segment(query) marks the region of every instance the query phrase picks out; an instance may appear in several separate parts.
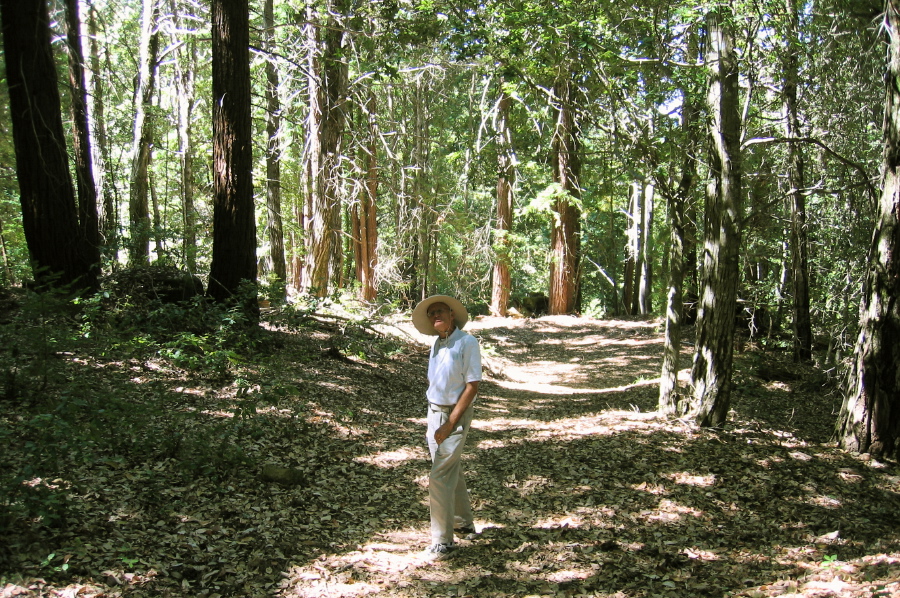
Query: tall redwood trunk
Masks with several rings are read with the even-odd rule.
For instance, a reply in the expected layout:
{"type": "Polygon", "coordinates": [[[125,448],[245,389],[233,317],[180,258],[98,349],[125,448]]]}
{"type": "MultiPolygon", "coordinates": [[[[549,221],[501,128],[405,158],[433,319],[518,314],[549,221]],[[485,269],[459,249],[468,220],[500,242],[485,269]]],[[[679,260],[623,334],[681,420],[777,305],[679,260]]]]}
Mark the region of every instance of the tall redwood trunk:
{"type": "Polygon", "coordinates": [[[580,198],[580,147],[575,117],[574,96],[575,84],[571,78],[559,78],[554,87],[554,100],[557,104],[557,120],[553,140],[553,171],[554,181],[559,184],[564,193],[558,197],[553,208],[555,214],[551,237],[549,314],[573,314],[578,308],[580,265],[580,209],[576,203],[580,198]]]}
{"type": "MultiPolygon", "coordinates": [[[[249,9],[247,0],[212,0],[212,77],[213,99],[213,189],[214,195],[212,260],[207,294],[219,301],[227,300],[237,292],[242,282],[255,283],[257,274],[256,251],[256,225],[252,186],[252,144],[249,45],[249,9]]],[[[258,313],[256,298],[245,298],[250,315],[258,313]]]]}
{"type": "Polygon", "coordinates": [[[719,426],[726,421],[730,405],[736,299],[739,270],[738,256],[741,238],[740,223],[742,208],[740,133],[737,57],[734,52],[729,12],[723,8],[722,13],[714,11],[707,16],[707,61],[710,78],[708,95],[710,156],[710,181],[708,185],[705,218],[704,265],[697,328],[697,339],[692,372],[694,391],[693,417],[700,426],[719,426]]]}
{"type": "MultiPolygon", "coordinates": [[[[788,178],[791,219],[791,260],[793,316],[793,334],[794,360],[807,361],[812,358],[812,334],[810,310],[807,227],[805,195],[804,159],[801,147],[798,143],[788,143],[788,178]]],[[[785,129],[787,138],[800,137],[800,125],[797,101],[797,90],[799,75],[799,57],[800,49],[798,37],[799,22],[797,0],[786,0],[788,26],[783,91],[785,111],[785,129]]]]}
{"type": "MultiPolygon", "coordinates": [[[[266,81],[266,132],[267,136],[266,155],[266,229],[268,233],[270,265],[275,284],[282,296],[272,298],[284,300],[287,280],[284,246],[284,236],[281,209],[281,109],[279,95],[279,76],[274,59],[270,59],[265,63],[266,81]]],[[[274,11],[273,0],[265,0],[264,11],[264,34],[265,46],[269,52],[275,52],[274,19],[274,11]]]]}
{"type": "Polygon", "coordinates": [[[317,296],[327,295],[333,277],[341,272],[341,177],[340,158],[342,146],[348,71],[344,45],[344,30],[334,17],[344,11],[344,0],[331,0],[324,15],[317,14],[314,6],[310,8],[308,30],[308,84],[310,96],[307,153],[308,198],[306,217],[307,242],[305,288],[317,296]]]}
{"type": "Polygon", "coordinates": [[[868,270],[863,289],[860,311],[860,331],[847,383],[837,431],[841,446],[849,450],[900,460],[900,0],[888,0],[885,21],[890,47],[884,122],[883,186],[875,228],[868,256],[868,270]]]}
{"type": "Polygon", "coordinates": [[[85,245],[86,257],[98,274],[100,265],[100,240],[97,195],[94,177],[89,129],[88,106],[81,29],[81,20],[78,7],[79,0],[66,0],[67,32],[67,43],[69,51],[69,78],[71,93],[71,106],[73,130],[73,155],[75,167],[79,222],[85,245]]]}
{"type": "Polygon", "coordinates": [[[149,246],[151,230],[149,195],[150,176],[149,171],[152,150],[153,124],[150,112],[154,90],[159,37],[156,27],[158,16],[158,0],[143,0],[139,60],[139,70],[135,95],[135,115],[133,132],[132,165],[129,200],[129,261],[133,266],[149,262],[149,246]]]}
{"type": "Polygon", "coordinates": [[[513,193],[515,185],[515,158],[512,145],[511,130],[509,124],[509,114],[513,100],[500,83],[500,98],[497,105],[495,132],[498,160],[498,176],[496,190],[497,207],[494,243],[495,257],[493,271],[492,296],[490,310],[494,316],[506,317],[510,296],[510,258],[511,244],[508,236],[512,228],[513,193]]]}
{"type": "Polygon", "coordinates": [[[52,51],[49,16],[46,1],[0,0],[0,14],[15,154],[24,232],[38,286],[52,286],[72,283],[84,287],[94,286],[90,255],[79,227],[74,186],[70,176],[55,63],[52,51]]]}

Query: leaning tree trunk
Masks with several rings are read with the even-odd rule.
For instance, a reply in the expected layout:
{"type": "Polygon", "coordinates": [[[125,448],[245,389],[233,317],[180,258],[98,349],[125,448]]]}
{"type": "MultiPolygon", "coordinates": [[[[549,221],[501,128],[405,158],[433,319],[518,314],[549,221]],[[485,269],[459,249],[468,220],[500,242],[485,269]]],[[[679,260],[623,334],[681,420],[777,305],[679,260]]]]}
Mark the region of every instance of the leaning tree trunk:
{"type": "Polygon", "coordinates": [[[11,120],[24,232],[38,287],[71,284],[87,287],[94,286],[90,254],[79,228],[74,187],[70,176],[56,70],[51,44],[51,33],[48,9],[45,1],[0,0],[4,54],[11,120]]]}
{"type": "Polygon", "coordinates": [[[558,79],[554,87],[554,100],[558,103],[557,124],[554,132],[552,153],[554,181],[565,191],[557,198],[553,207],[554,219],[551,236],[551,247],[549,309],[549,314],[573,314],[578,308],[580,261],[580,210],[576,202],[580,197],[580,178],[581,170],[579,141],[576,126],[574,99],[575,85],[571,77],[558,79]]]}
{"type": "MultiPolygon", "coordinates": [[[[255,283],[257,274],[256,251],[256,226],[252,184],[253,155],[252,148],[248,0],[212,0],[212,77],[213,99],[213,236],[212,259],[207,293],[215,300],[224,301],[236,294],[243,282],[255,283]]],[[[255,296],[244,298],[248,315],[258,314],[258,305],[255,296]]]]}
{"type": "Polygon", "coordinates": [[[135,111],[133,134],[132,165],[129,205],[129,262],[133,265],[138,265],[149,261],[149,247],[151,228],[149,201],[149,171],[152,149],[152,119],[150,113],[154,89],[159,37],[156,27],[158,15],[158,5],[156,0],[143,0],[143,8],[141,20],[141,31],[137,88],[134,95],[135,111]]]}
{"type": "MultiPolygon", "coordinates": [[[[807,230],[805,197],[804,160],[800,143],[788,143],[788,180],[791,211],[791,278],[793,287],[792,298],[793,302],[794,356],[795,361],[809,361],[812,356],[812,334],[810,308],[807,230]]],[[[797,0],[786,0],[788,26],[783,88],[786,137],[791,138],[800,137],[800,124],[797,105],[798,65],[800,48],[797,36],[799,26],[798,19],[797,0]]]]}
{"type": "Polygon", "coordinates": [[[837,430],[838,438],[842,447],[852,451],[895,459],[900,458],[900,220],[900,98],[900,0],[888,0],[886,15],[886,30],[889,36],[890,54],[888,73],[884,125],[883,186],[877,220],[868,256],[868,267],[860,310],[860,331],[849,375],[837,430]]]}
{"type": "Polygon", "coordinates": [[[734,319],[739,271],[741,200],[741,160],[737,57],[734,52],[729,15],[712,12],[707,19],[707,61],[710,71],[708,103],[710,114],[710,163],[711,179],[708,186],[705,222],[705,246],[701,293],[697,327],[697,340],[692,371],[694,394],[693,417],[700,426],[718,426],[725,422],[729,411],[733,355],[734,319]]]}
{"type": "MultiPolygon", "coordinates": [[[[270,57],[265,63],[266,83],[265,93],[267,106],[266,117],[266,188],[267,196],[266,227],[268,232],[270,264],[275,284],[281,296],[275,299],[285,299],[287,278],[284,245],[284,236],[281,209],[281,110],[279,95],[279,76],[274,58],[270,57]]],[[[264,34],[265,46],[269,52],[274,53],[275,48],[273,0],[265,0],[264,11],[264,34]]]]}
{"type": "Polygon", "coordinates": [[[509,125],[509,114],[512,103],[512,99],[505,89],[501,80],[500,89],[500,98],[497,105],[495,132],[498,160],[498,176],[496,189],[497,201],[497,220],[494,233],[494,248],[495,254],[493,271],[492,292],[490,311],[495,316],[506,317],[510,296],[510,257],[511,245],[509,236],[512,226],[513,193],[515,185],[515,158],[512,146],[511,129],[509,125]]]}
{"type": "Polygon", "coordinates": [[[78,8],[79,0],[66,0],[67,32],[67,43],[69,51],[69,73],[71,93],[71,106],[73,130],[72,134],[78,204],[79,223],[81,228],[81,234],[85,242],[86,257],[98,274],[100,266],[100,240],[97,198],[97,191],[94,178],[89,129],[88,106],[81,29],[81,20],[78,8]]]}

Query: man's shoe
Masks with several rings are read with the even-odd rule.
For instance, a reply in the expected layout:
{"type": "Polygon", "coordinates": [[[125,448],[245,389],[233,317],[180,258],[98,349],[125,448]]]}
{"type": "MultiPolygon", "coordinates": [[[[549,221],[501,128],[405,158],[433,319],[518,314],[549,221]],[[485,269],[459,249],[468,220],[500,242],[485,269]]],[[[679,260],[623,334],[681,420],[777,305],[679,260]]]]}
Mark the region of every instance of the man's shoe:
{"type": "Polygon", "coordinates": [[[467,540],[471,540],[477,537],[477,533],[476,528],[472,525],[467,525],[456,528],[454,530],[455,533],[462,538],[467,540]]]}
{"type": "Polygon", "coordinates": [[[455,544],[445,543],[437,543],[428,547],[425,551],[426,558],[431,561],[441,561],[447,559],[455,552],[456,548],[455,544]]]}

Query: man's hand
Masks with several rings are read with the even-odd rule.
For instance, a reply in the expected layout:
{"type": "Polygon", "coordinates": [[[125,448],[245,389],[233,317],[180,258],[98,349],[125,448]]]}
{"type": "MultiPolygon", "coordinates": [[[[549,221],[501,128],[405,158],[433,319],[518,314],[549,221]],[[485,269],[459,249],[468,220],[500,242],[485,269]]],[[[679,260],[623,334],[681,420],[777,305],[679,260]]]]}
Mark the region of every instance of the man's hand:
{"type": "Polygon", "coordinates": [[[451,435],[455,426],[452,426],[450,420],[437,429],[434,434],[434,438],[435,442],[439,445],[451,435]]]}

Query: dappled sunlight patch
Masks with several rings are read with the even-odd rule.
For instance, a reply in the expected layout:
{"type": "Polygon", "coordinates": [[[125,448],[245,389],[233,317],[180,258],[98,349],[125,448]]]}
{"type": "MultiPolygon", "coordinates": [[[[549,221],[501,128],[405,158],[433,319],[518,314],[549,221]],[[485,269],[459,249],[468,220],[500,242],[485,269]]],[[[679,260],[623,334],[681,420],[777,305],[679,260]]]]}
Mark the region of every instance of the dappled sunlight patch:
{"type": "Polygon", "coordinates": [[[716,476],[713,474],[701,475],[697,475],[686,472],[679,472],[675,473],[662,475],[676,484],[704,487],[713,486],[716,482],[716,476]]]}
{"type": "Polygon", "coordinates": [[[396,467],[411,461],[421,461],[428,458],[428,452],[422,447],[402,447],[396,450],[386,451],[356,457],[354,461],[388,469],[396,467]]]}
{"type": "Polygon", "coordinates": [[[565,514],[567,515],[555,515],[542,518],[536,521],[533,527],[539,529],[554,529],[577,528],[583,527],[586,523],[580,515],[565,514]]]}

